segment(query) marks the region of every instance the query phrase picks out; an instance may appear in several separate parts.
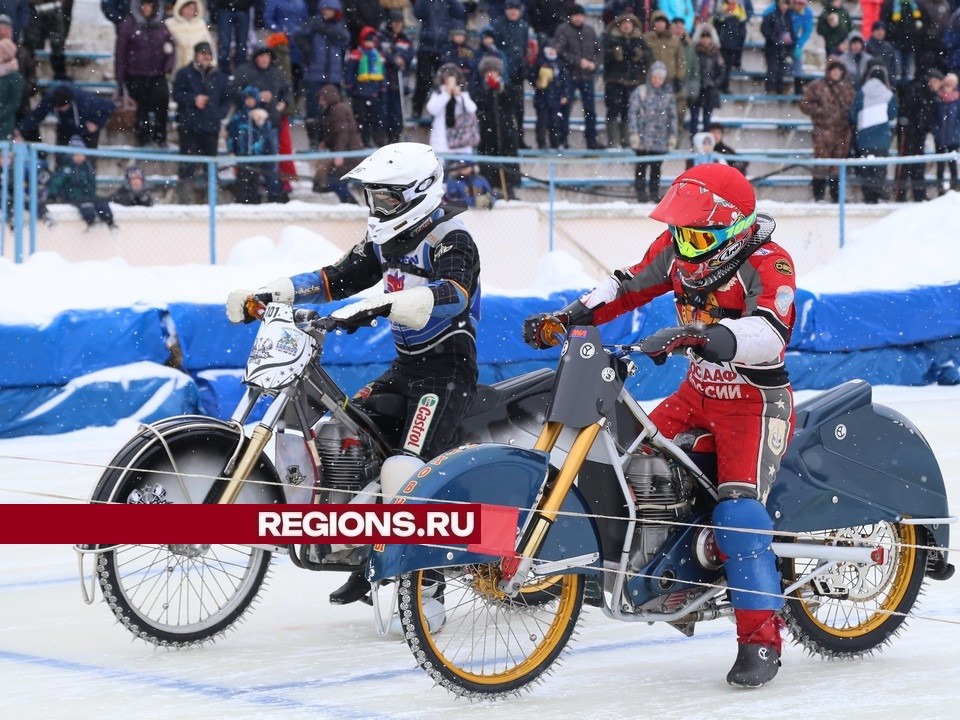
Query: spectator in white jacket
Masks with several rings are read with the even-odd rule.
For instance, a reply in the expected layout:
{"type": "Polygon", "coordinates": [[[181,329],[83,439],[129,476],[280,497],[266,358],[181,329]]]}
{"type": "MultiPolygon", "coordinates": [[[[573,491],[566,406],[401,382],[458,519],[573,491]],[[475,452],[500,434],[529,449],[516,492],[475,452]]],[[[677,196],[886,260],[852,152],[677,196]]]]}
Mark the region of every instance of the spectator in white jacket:
{"type": "Polygon", "coordinates": [[[426,109],[433,117],[430,138],[430,145],[437,154],[446,153],[473,154],[475,145],[479,142],[479,126],[476,119],[477,106],[465,88],[462,73],[456,65],[450,63],[441,67],[437,75],[434,89],[427,101],[426,109]],[[476,129],[475,140],[466,145],[451,147],[449,137],[459,117],[463,126],[463,115],[472,116],[472,120],[468,124],[476,129]]]}
{"type": "Polygon", "coordinates": [[[206,42],[213,45],[213,39],[205,20],[206,9],[202,0],[176,0],[172,14],[164,21],[176,44],[176,55],[173,69],[178,70],[194,60],[194,49],[197,43],[206,42]]]}

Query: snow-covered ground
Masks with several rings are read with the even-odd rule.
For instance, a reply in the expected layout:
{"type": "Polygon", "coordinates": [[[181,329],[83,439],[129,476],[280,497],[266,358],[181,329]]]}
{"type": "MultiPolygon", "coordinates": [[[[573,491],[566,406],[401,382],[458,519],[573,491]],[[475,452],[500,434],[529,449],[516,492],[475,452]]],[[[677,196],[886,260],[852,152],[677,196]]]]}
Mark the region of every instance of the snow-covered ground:
{"type": "MultiPolygon", "coordinates": [[[[437,718],[454,714],[463,720],[497,717],[793,719],[797,717],[956,718],[960,704],[960,684],[954,680],[960,661],[960,580],[930,582],[910,626],[881,655],[853,662],[822,662],[789,648],[777,683],[755,692],[734,692],[722,681],[735,653],[733,626],[726,620],[703,624],[694,638],[685,638],[670,627],[623,625],[589,609],[580,635],[558,671],[527,694],[497,704],[460,702],[432,684],[415,664],[405,643],[377,636],[368,606],[331,607],[326,598],[343,576],[302,571],[283,559],[275,561],[272,579],[248,621],[214,645],[179,651],[158,650],[130,638],[101,601],[91,608],[82,603],[73,550],[63,546],[0,546],[0,718],[17,720],[208,719],[291,720],[333,718],[437,718]]],[[[228,291],[331,262],[339,253],[328,242],[290,232],[278,250],[255,238],[239,247],[227,266],[132,269],[120,261],[69,265],[50,255],[38,255],[21,267],[0,261],[0,323],[43,322],[64,309],[181,301],[222,302],[228,291]]],[[[803,288],[828,292],[952,283],[960,280],[960,257],[947,215],[957,216],[954,194],[906,209],[855,236],[833,264],[798,280],[803,288]]],[[[0,440],[0,503],[60,502],[85,499],[105,464],[136,426],[126,421],[113,428],[90,429],[66,435],[0,440]]],[[[960,387],[876,388],[875,400],[896,408],[914,421],[934,447],[947,480],[953,515],[960,495],[960,387]]],[[[583,272],[571,259],[554,255],[541,264],[554,287],[560,272],[574,288],[582,286],[583,272]]]]}

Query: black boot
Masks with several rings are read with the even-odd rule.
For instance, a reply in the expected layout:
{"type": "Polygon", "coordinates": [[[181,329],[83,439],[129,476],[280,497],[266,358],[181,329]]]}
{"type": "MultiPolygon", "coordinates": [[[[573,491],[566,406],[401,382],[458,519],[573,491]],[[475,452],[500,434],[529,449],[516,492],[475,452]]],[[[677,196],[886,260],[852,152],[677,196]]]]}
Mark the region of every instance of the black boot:
{"type": "Polygon", "coordinates": [[[839,202],[839,177],[832,177],[828,179],[828,183],[829,191],[831,202],[835,203],[839,202]]]}
{"type": "Polygon", "coordinates": [[[349,576],[348,580],[338,589],[330,593],[329,600],[331,604],[342,605],[350,604],[357,601],[361,601],[373,605],[369,596],[370,584],[365,578],[363,572],[352,572],[349,576]]]}
{"type": "Polygon", "coordinates": [[[779,655],[776,650],[764,645],[738,643],[738,653],[737,658],[726,679],[729,684],[736,687],[751,689],[761,687],[774,679],[781,664],[779,655]]]}
{"type": "Polygon", "coordinates": [[[803,90],[804,82],[803,78],[795,77],[794,80],[794,94],[801,95],[803,94],[803,90]]]}
{"type": "Polygon", "coordinates": [[[815,202],[823,202],[826,190],[826,180],[814,178],[812,181],[813,198],[815,202]]]}

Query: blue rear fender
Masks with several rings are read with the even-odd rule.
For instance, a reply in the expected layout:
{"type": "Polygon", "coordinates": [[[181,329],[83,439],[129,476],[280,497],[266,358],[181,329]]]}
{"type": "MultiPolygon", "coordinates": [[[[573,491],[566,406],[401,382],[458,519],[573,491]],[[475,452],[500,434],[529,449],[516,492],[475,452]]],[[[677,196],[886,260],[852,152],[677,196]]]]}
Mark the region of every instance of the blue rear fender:
{"type": "MultiPolygon", "coordinates": [[[[460,447],[438,456],[411,478],[398,496],[408,503],[439,502],[481,503],[519,508],[518,529],[523,526],[550,469],[548,453],[495,444],[480,444],[460,447]]],[[[374,546],[367,572],[371,581],[383,580],[421,569],[498,562],[501,557],[470,551],[464,545],[424,546],[426,545],[401,545],[374,546]]],[[[579,490],[573,487],[563,503],[560,516],[548,532],[538,558],[544,560],[559,560],[599,551],[599,537],[595,522],[579,490]]],[[[574,568],[569,572],[582,572],[583,568],[574,568]]]]}

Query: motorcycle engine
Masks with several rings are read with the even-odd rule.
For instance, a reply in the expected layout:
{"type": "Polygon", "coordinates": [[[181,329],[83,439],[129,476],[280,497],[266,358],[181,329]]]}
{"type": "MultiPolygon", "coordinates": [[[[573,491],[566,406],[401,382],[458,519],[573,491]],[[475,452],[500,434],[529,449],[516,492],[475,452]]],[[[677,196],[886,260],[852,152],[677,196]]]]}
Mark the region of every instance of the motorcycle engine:
{"type": "Polygon", "coordinates": [[[635,571],[642,569],[666,540],[668,535],[674,527],[673,523],[688,514],[694,499],[694,481],[679,465],[663,457],[655,455],[634,455],[629,462],[624,475],[634,495],[638,521],[631,553],[630,568],[635,571]]]}
{"type": "Polygon", "coordinates": [[[378,477],[381,464],[365,436],[358,436],[338,422],[322,423],[317,432],[316,443],[321,463],[321,489],[323,493],[322,501],[332,503],[347,503],[354,499],[357,493],[372,480],[378,477]]]}

